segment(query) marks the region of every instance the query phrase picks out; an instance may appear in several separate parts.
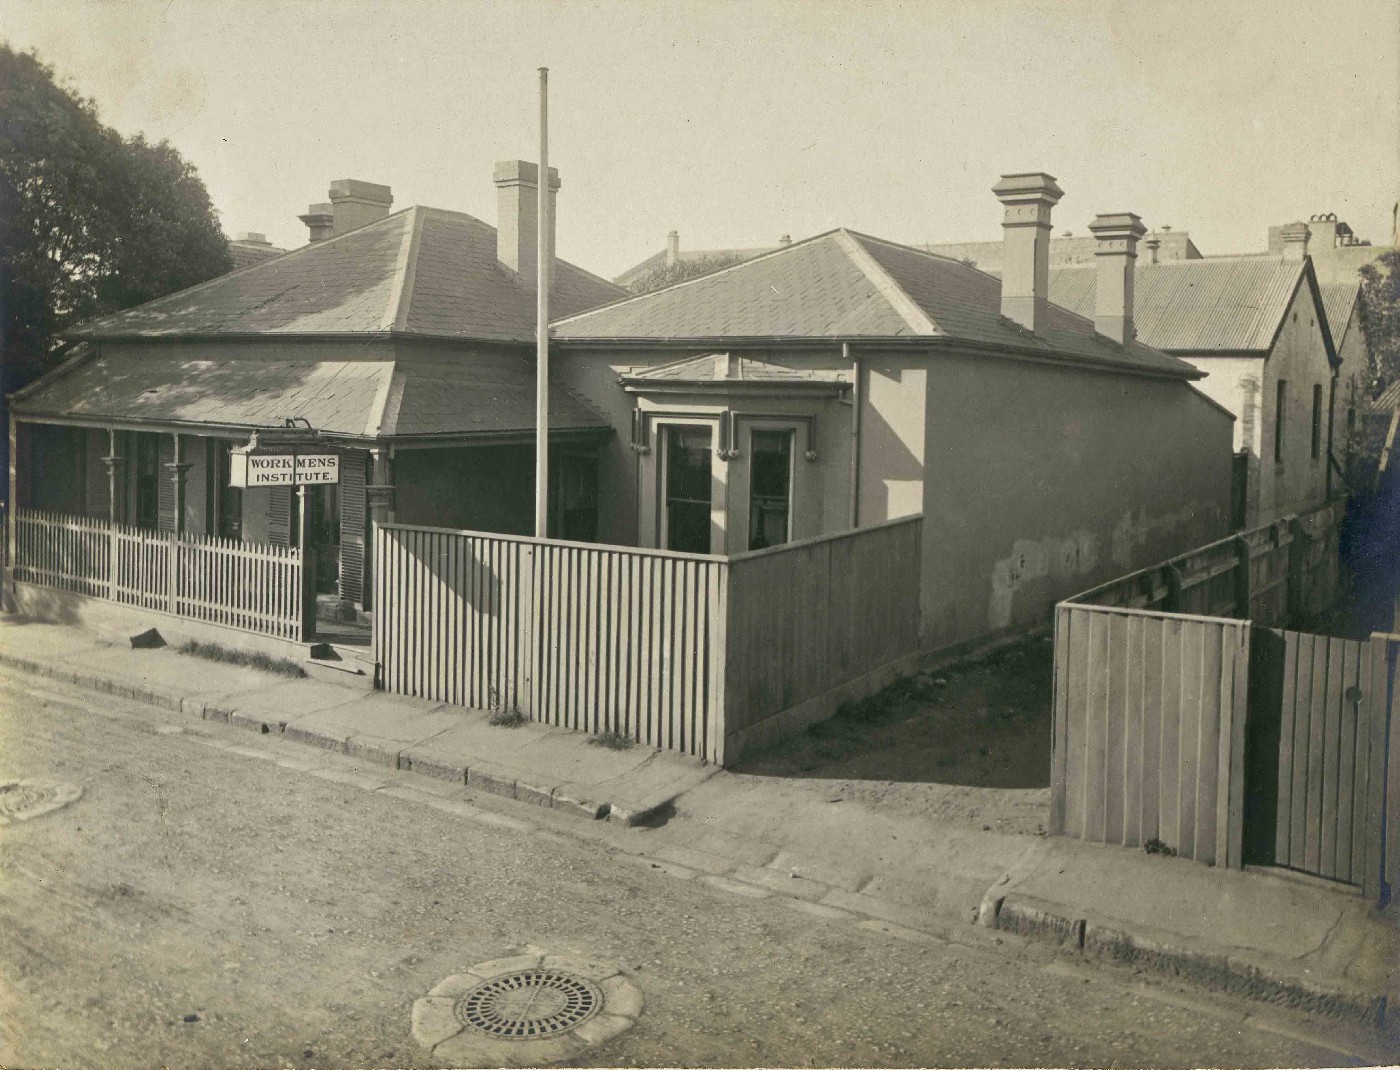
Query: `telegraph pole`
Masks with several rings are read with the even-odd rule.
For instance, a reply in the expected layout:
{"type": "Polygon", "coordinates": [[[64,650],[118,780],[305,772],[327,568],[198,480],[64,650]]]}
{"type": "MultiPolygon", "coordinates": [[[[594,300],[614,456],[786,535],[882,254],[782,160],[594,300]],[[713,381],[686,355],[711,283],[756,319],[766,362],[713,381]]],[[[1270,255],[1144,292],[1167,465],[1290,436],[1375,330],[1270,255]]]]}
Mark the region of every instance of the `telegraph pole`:
{"type": "Polygon", "coordinates": [[[536,330],[537,367],[536,412],[536,485],[535,536],[542,539],[548,536],[549,443],[548,426],[549,416],[548,361],[549,283],[552,254],[552,244],[550,240],[550,187],[547,136],[547,84],[548,68],[542,66],[539,70],[539,178],[537,192],[537,307],[536,330]]]}

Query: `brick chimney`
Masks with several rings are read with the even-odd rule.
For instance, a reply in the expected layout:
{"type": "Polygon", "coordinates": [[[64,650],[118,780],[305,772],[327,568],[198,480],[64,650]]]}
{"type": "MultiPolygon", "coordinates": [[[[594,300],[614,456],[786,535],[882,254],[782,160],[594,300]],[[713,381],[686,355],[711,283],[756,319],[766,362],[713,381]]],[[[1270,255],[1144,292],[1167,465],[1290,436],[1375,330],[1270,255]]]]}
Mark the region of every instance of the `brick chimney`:
{"type": "Polygon", "coordinates": [[[1160,238],[1154,233],[1152,236],[1148,237],[1144,243],[1149,252],[1149,263],[1156,265],[1159,261],[1159,249],[1162,243],[1160,238]]]}
{"type": "Polygon", "coordinates": [[[1294,222],[1281,227],[1279,231],[1281,246],[1281,254],[1283,259],[1297,261],[1305,258],[1310,235],[1308,224],[1301,222],[1294,222]]]}
{"type": "MultiPolygon", "coordinates": [[[[519,160],[497,162],[494,169],[494,181],[498,190],[497,247],[498,261],[519,276],[521,282],[531,289],[535,288],[537,276],[538,205],[539,169],[537,164],[519,160]]],[[[554,230],[556,197],[560,184],[558,171],[553,167],[549,168],[550,224],[554,230]]],[[[548,243],[550,258],[550,277],[553,278],[554,236],[551,232],[548,243]]]]}
{"type": "Polygon", "coordinates": [[[679,262],[680,258],[680,249],[679,234],[675,229],[668,233],[667,238],[666,257],[665,262],[667,266],[672,266],[679,262]]]}
{"type": "Polygon", "coordinates": [[[332,182],[328,193],[334,219],[334,235],[338,235],[387,217],[390,213],[393,200],[389,186],[350,179],[341,179],[332,182]]]}
{"type": "Polygon", "coordinates": [[[1097,280],[1094,321],[1097,333],[1123,345],[1135,337],[1133,312],[1134,296],[1134,277],[1137,242],[1147,231],[1136,213],[1099,214],[1088,227],[1097,240],[1096,258],[1097,280]]]}
{"type": "Polygon", "coordinates": [[[785,247],[791,245],[792,241],[790,235],[785,233],[786,234],[781,235],[778,241],[778,247],[785,247]]]}
{"type": "Polygon", "coordinates": [[[239,244],[271,248],[271,242],[267,240],[266,235],[262,233],[249,231],[239,233],[236,239],[239,244]]]}
{"type": "Polygon", "coordinates": [[[1034,333],[1044,328],[1049,286],[1049,245],[1051,237],[1051,210],[1064,194],[1052,176],[1040,172],[1003,175],[992,190],[1005,207],[1004,227],[1004,245],[1001,288],[1001,314],[1034,333]]]}

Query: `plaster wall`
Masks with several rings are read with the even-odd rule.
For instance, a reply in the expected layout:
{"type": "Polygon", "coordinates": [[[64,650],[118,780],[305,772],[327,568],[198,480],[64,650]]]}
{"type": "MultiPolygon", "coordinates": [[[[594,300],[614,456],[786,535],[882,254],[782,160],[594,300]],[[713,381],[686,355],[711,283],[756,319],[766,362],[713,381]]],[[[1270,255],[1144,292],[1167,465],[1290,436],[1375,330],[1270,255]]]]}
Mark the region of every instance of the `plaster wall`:
{"type": "Polygon", "coordinates": [[[1265,365],[1261,393],[1261,420],[1258,513],[1250,521],[1261,524],[1285,515],[1310,511],[1321,506],[1326,500],[1327,454],[1327,426],[1332,375],[1316,305],[1307,286],[1301,286],[1295,295],[1265,365]],[[1313,387],[1321,387],[1322,411],[1318,457],[1312,455],[1313,387]],[[1285,381],[1282,448],[1279,460],[1274,455],[1279,380],[1285,381]]]}
{"type": "Polygon", "coordinates": [[[1226,535],[1229,527],[1233,420],[1187,383],[949,354],[929,364],[922,605],[924,649],[937,651],[1043,621],[1056,601],[1103,581],[1226,535]]]}
{"type": "MultiPolygon", "coordinates": [[[[657,542],[654,489],[657,484],[655,453],[640,456],[630,449],[632,412],[639,399],[618,385],[618,376],[714,351],[714,346],[621,351],[578,349],[557,353],[551,367],[559,383],[582,397],[607,417],[617,433],[599,450],[599,541],[648,546],[657,542]]],[[[927,355],[861,352],[858,346],[854,355],[862,359],[859,523],[863,526],[914,514],[921,510],[927,355]]],[[[794,537],[847,530],[852,526],[850,446],[852,407],[848,400],[805,398],[799,402],[769,397],[735,404],[738,410],[805,413],[815,416],[815,462],[797,456],[794,507],[794,537]]],[[[715,528],[714,545],[737,553],[736,533],[746,531],[747,463],[746,431],[741,420],[740,456],[731,462],[716,458],[714,473],[716,501],[738,506],[719,509],[729,519],[715,528]]],[[[744,355],[803,370],[836,372],[849,382],[852,368],[837,345],[798,350],[731,349],[744,355]]],[[[642,407],[699,413],[717,423],[719,407],[712,396],[656,396],[643,402],[642,407]]]]}
{"type": "Polygon", "coordinates": [[[522,535],[534,534],[534,446],[509,446],[396,450],[394,462],[395,489],[395,520],[400,523],[522,535]]]}

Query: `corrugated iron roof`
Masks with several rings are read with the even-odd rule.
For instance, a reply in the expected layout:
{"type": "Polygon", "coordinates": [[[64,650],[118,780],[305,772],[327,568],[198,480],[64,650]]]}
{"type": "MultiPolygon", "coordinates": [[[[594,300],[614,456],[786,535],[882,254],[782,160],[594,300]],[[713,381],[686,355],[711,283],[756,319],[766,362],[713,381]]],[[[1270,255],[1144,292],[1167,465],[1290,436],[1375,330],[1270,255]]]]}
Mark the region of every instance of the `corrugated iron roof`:
{"type": "MultiPolygon", "coordinates": [[[[1136,265],[1134,284],[1134,317],[1139,341],[1156,349],[1178,352],[1231,351],[1268,351],[1304,272],[1305,262],[1255,257],[1219,258],[1136,265]]],[[[1050,300],[1091,319],[1095,311],[1096,267],[1089,265],[1054,268],[1050,270],[1050,300]]]]}
{"type": "Polygon", "coordinates": [[[836,230],[771,252],[720,271],[558,321],[551,330],[558,340],[878,339],[921,338],[967,342],[1054,357],[1070,357],[1160,374],[1199,377],[1195,369],[1139,343],[1120,345],[1096,334],[1091,321],[1064,309],[1050,308],[1046,330],[1034,335],[1000,314],[1000,281],[963,263],[847,230],[836,230]]]}
{"type": "MultiPolygon", "coordinates": [[[[496,229],[466,214],[414,206],[340,236],[315,243],[177,293],[77,327],[67,333],[73,338],[138,338],[230,335],[312,336],[329,334],[390,333],[444,338],[528,342],[534,337],[535,293],[496,260],[496,229]]],[[[562,316],[614,300],[625,292],[621,288],[562,260],[557,260],[551,304],[562,316]]]]}
{"type": "MultiPolygon", "coordinates": [[[[14,399],[12,408],[19,413],[162,424],[228,426],[246,428],[282,426],[287,417],[303,417],[324,433],[370,438],[423,435],[523,433],[534,428],[535,382],[532,362],[524,358],[504,358],[482,363],[395,359],[318,360],[298,356],[294,346],[283,357],[236,355],[193,358],[186,354],[114,349],[64,366],[14,399]]],[[[585,403],[560,387],[550,386],[550,427],[557,429],[607,428],[608,423],[585,403]]]]}
{"type": "Polygon", "coordinates": [[[1347,334],[1353,311],[1359,296],[1360,282],[1322,283],[1319,287],[1328,323],[1335,345],[1340,349],[1347,334]]]}

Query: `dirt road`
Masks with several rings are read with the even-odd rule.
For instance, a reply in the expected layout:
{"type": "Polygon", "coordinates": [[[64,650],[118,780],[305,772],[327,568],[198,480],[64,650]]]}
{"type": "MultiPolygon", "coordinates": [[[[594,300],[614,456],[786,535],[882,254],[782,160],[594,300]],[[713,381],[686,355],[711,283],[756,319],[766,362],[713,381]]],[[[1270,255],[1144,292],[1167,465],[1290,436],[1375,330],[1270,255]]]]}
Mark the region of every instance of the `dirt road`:
{"type": "Polygon", "coordinates": [[[429,806],[419,781],[277,740],[46,682],[14,677],[0,682],[0,781],[41,775],[82,786],[82,799],[48,815],[0,828],[0,1065],[170,1067],[435,1065],[410,1037],[409,1007],[437,981],[474,963],[536,948],[619,963],[645,993],[646,1007],[636,1028],[595,1051],[598,1065],[1345,1065],[1354,1061],[1338,1049],[1303,1039],[1308,1022],[1264,1014],[1226,999],[1192,997],[1120,973],[1071,965],[1046,948],[978,931],[966,944],[894,937],[807,913],[781,899],[751,900],[696,882],[681,883],[619,851],[585,823],[446,786],[429,806]]]}

